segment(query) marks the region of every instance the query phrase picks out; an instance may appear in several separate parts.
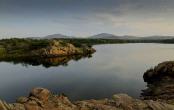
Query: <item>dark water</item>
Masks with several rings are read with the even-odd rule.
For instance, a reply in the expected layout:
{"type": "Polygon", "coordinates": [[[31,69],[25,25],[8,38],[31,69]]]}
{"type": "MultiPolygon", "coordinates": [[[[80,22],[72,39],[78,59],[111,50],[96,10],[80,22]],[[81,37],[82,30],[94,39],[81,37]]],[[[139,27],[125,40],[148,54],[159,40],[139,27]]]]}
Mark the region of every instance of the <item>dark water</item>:
{"type": "Polygon", "coordinates": [[[74,58],[54,59],[43,61],[32,62],[22,61],[4,61],[0,63],[0,99],[3,99],[9,102],[13,102],[17,97],[22,96],[26,96],[30,90],[34,87],[44,87],[49,89],[55,93],[64,93],[69,96],[71,100],[78,100],[96,98],[96,99],[101,98],[110,97],[116,93],[126,93],[134,97],[138,98],[142,90],[146,88],[146,84],[143,80],[143,73],[151,67],[156,65],[161,62],[169,60],[174,60],[174,45],[170,44],[115,44],[111,45],[102,45],[94,46],[97,51],[92,57],[80,58],[82,57],[74,58]]]}

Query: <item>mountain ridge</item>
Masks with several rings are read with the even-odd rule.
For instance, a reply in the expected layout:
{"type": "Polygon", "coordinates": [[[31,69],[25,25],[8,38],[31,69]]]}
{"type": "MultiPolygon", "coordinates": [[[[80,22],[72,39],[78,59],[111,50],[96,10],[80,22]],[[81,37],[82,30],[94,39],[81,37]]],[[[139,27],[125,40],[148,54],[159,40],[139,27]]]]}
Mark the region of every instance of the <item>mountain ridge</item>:
{"type": "Polygon", "coordinates": [[[102,34],[97,34],[89,37],[87,38],[93,39],[97,39],[95,38],[100,39],[120,39],[127,40],[125,39],[130,40],[135,40],[133,39],[138,40],[160,40],[169,39],[173,39],[174,37],[174,36],[164,36],[156,35],[152,36],[140,37],[127,35],[121,36],[116,35],[112,34],[104,33],[100,33],[102,34]]]}
{"type": "Polygon", "coordinates": [[[50,34],[52,35],[48,35],[42,38],[47,39],[62,38],[72,38],[72,36],[69,36],[61,34],[50,34]]]}
{"type": "MultiPolygon", "coordinates": [[[[162,36],[158,35],[148,36],[142,37],[127,35],[120,36],[108,33],[101,33],[99,34],[98,34],[90,36],[85,37],[85,38],[90,39],[114,39],[129,40],[161,40],[170,39],[174,39],[174,36],[162,36]]],[[[54,39],[58,38],[56,39],[63,38],[67,39],[72,38],[81,38],[79,37],[69,36],[61,34],[53,34],[49,35],[41,37],[30,37],[28,38],[35,39],[54,39]]]]}

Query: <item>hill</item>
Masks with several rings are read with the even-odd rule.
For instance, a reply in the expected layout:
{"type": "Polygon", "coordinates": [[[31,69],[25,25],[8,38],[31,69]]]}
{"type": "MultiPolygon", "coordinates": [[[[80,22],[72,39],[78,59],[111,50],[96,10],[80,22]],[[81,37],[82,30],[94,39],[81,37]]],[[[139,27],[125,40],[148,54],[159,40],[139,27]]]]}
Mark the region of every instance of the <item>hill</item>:
{"type": "Polygon", "coordinates": [[[106,33],[102,33],[100,34],[99,34],[88,37],[90,39],[114,39],[129,40],[162,40],[173,39],[174,37],[174,36],[158,36],[158,35],[143,37],[131,36],[127,35],[123,36],[119,36],[111,34],[106,33]]]}
{"type": "Polygon", "coordinates": [[[53,35],[48,35],[42,38],[44,39],[48,39],[61,38],[74,38],[72,36],[68,36],[61,34],[51,34],[53,35]]]}
{"type": "Polygon", "coordinates": [[[124,39],[122,40],[127,39],[139,39],[139,37],[131,36],[119,36],[111,34],[106,33],[102,33],[100,34],[94,35],[87,38],[94,39],[124,39]]]}

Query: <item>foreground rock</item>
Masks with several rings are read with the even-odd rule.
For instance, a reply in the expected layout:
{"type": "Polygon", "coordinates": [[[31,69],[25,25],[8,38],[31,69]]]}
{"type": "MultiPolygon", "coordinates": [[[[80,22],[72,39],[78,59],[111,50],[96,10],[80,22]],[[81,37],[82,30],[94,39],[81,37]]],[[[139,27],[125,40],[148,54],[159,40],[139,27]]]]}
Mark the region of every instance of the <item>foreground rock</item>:
{"type": "Polygon", "coordinates": [[[0,102],[0,110],[174,110],[174,105],[166,104],[166,103],[149,100],[144,101],[136,99],[134,99],[131,97],[125,94],[118,94],[114,95],[112,99],[91,100],[79,101],[75,102],[71,102],[66,96],[60,95],[53,95],[49,90],[42,88],[34,88],[30,93],[28,97],[22,97],[18,98],[16,103],[10,104],[5,103],[7,102],[1,101],[0,102]]]}
{"type": "Polygon", "coordinates": [[[170,104],[174,104],[174,79],[170,77],[165,76],[165,77],[162,78],[157,81],[153,82],[154,83],[149,83],[147,84],[147,88],[144,90],[143,91],[141,95],[142,95],[143,100],[153,100],[163,102],[170,104]]]}
{"type": "Polygon", "coordinates": [[[143,77],[145,82],[152,83],[159,80],[160,79],[166,76],[173,78],[174,78],[174,61],[167,61],[159,64],[155,67],[150,69],[145,72],[143,77]]]}
{"type": "Polygon", "coordinates": [[[142,97],[145,100],[152,100],[164,102],[170,104],[174,104],[174,61],[169,61],[158,64],[155,68],[149,70],[144,73],[144,81],[147,82],[147,89],[143,90],[142,97]]]}

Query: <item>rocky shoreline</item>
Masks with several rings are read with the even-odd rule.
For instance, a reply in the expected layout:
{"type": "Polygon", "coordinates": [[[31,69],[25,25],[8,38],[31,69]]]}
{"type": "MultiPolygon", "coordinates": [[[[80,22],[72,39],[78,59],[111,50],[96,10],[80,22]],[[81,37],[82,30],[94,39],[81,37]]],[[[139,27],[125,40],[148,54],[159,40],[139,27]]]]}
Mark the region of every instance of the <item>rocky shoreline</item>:
{"type": "Polygon", "coordinates": [[[164,62],[149,70],[144,73],[144,79],[146,83],[147,81],[147,88],[143,91],[141,95],[141,99],[135,99],[131,97],[126,94],[116,94],[110,99],[107,98],[98,100],[91,99],[91,100],[76,101],[74,102],[70,101],[67,96],[61,95],[57,95],[53,94],[48,90],[44,88],[35,88],[31,91],[27,97],[19,97],[16,101],[16,103],[13,103],[9,104],[4,101],[0,100],[0,110],[174,110],[174,83],[173,79],[174,69],[174,62],[172,61],[167,61],[169,62],[164,62]]]}
{"type": "Polygon", "coordinates": [[[72,102],[65,96],[61,95],[57,95],[51,94],[52,93],[48,90],[43,88],[34,88],[30,93],[28,97],[22,97],[18,98],[16,103],[10,104],[5,103],[7,102],[1,101],[0,102],[0,110],[174,110],[174,105],[172,105],[165,103],[156,101],[148,100],[144,100],[134,99],[131,97],[125,94],[119,94],[113,95],[112,99],[105,99],[97,100],[91,99],[93,100],[88,100],[72,102]]]}

